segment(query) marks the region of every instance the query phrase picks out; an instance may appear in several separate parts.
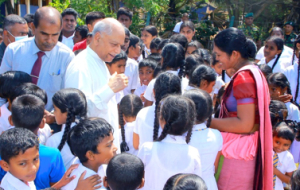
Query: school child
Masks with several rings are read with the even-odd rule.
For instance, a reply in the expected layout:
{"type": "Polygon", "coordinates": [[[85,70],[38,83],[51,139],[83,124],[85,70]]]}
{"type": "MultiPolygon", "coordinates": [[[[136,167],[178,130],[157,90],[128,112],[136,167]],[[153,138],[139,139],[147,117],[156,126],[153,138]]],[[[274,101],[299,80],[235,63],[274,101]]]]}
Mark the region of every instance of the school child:
{"type": "Polygon", "coordinates": [[[189,43],[193,41],[192,40],[194,36],[196,31],[195,28],[194,23],[190,21],[185,21],[181,24],[180,29],[180,34],[183,34],[187,39],[189,43]]]}
{"type": "MultiPolygon", "coordinates": [[[[10,118],[11,125],[13,125],[17,128],[23,128],[27,129],[31,131],[36,135],[38,135],[38,131],[40,126],[44,126],[45,120],[44,115],[45,105],[43,101],[38,97],[30,94],[26,94],[16,98],[13,102],[11,110],[12,114],[10,118]]],[[[44,189],[49,187],[58,182],[64,176],[65,170],[60,152],[55,148],[48,147],[41,144],[39,146],[39,152],[40,166],[34,181],[37,189],[44,189]]],[[[2,179],[4,172],[0,170],[0,180],[2,179]]]]}
{"type": "Polygon", "coordinates": [[[188,144],[191,138],[193,125],[195,118],[195,105],[191,100],[180,95],[169,95],[159,103],[160,108],[159,115],[159,122],[162,129],[162,132],[155,142],[147,142],[142,145],[139,151],[138,156],[143,162],[145,166],[145,183],[144,190],[163,189],[164,185],[169,178],[174,175],[180,173],[189,173],[202,176],[200,156],[196,148],[188,144]]]}
{"type": "Polygon", "coordinates": [[[222,74],[222,69],[223,71],[222,67],[222,63],[218,62],[220,61],[216,59],[216,55],[214,52],[212,55],[212,59],[211,66],[215,71],[218,75],[219,76],[223,75],[222,74]]]}
{"type": "Polygon", "coordinates": [[[142,188],[144,184],[144,165],[142,161],[137,156],[126,153],[122,153],[117,155],[112,158],[108,164],[106,174],[106,178],[104,179],[106,187],[108,187],[112,190],[134,190],[142,188]]]}
{"type": "Polygon", "coordinates": [[[210,96],[207,92],[198,89],[194,89],[186,92],[183,96],[189,98],[194,102],[196,109],[196,119],[195,124],[193,127],[193,133],[190,140],[189,145],[190,145],[198,149],[200,155],[201,155],[202,177],[206,184],[209,190],[218,190],[216,180],[214,176],[215,171],[218,167],[219,160],[221,153],[223,143],[223,139],[221,133],[217,130],[209,128],[210,123],[213,112],[212,100],[210,96]]]}
{"type": "Polygon", "coordinates": [[[181,34],[174,34],[176,35],[172,35],[169,39],[169,43],[176,43],[180,44],[184,49],[184,53],[185,52],[187,51],[188,43],[189,43],[185,35],[181,34]]]}
{"type": "MultiPolygon", "coordinates": [[[[185,54],[184,50],[180,44],[174,43],[170,43],[166,45],[162,51],[162,70],[179,76],[182,81],[182,90],[186,89],[185,88],[188,84],[188,80],[185,78],[183,78],[184,70],[185,54]]],[[[145,102],[145,106],[147,106],[151,105],[155,101],[153,91],[154,86],[156,79],[153,79],[148,85],[144,94],[144,96],[147,101],[145,102]]]]}
{"type": "Polygon", "coordinates": [[[267,79],[269,75],[270,75],[274,72],[272,72],[272,68],[266,64],[260,64],[262,65],[258,65],[259,69],[261,70],[265,77],[267,79]]]}
{"type": "Polygon", "coordinates": [[[263,58],[257,63],[258,65],[265,64],[269,65],[271,68],[273,73],[277,72],[281,72],[282,73],[285,69],[287,67],[291,65],[291,60],[281,58],[282,51],[284,46],[284,42],[282,38],[275,36],[274,36],[267,39],[266,42],[264,50],[264,58],[263,58]]]}
{"type": "Polygon", "coordinates": [[[194,52],[198,49],[203,48],[203,45],[199,42],[196,40],[192,40],[194,41],[189,42],[186,53],[186,56],[193,54],[193,52],[194,52]]]}
{"type": "Polygon", "coordinates": [[[285,121],[287,119],[288,113],[287,108],[284,102],[277,100],[271,100],[271,101],[269,105],[270,117],[272,126],[276,127],[276,124],[285,121]]]}
{"type": "Polygon", "coordinates": [[[119,122],[121,127],[120,136],[119,140],[120,139],[122,139],[121,146],[121,152],[127,152],[131,154],[137,155],[138,151],[133,147],[133,129],[135,125],[135,123],[136,117],[139,111],[143,108],[143,104],[141,99],[137,96],[133,94],[131,94],[123,97],[119,105],[120,122],[119,122]]]}
{"type": "Polygon", "coordinates": [[[203,179],[197,175],[193,174],[183,174],[179,173],[169,178],[164,187],[163,190],[209,190],[203,179]]]}
{"type": "MultiPolygon", "coordinates": [[[[268,82],[271,99],[275,99],[275,100],[279,98],[279,96],[287,94],[291,94],[290,85],[288,80],[284,74],[280,73],[272,73],[268,78],[268,82]]],[[[298,107],[292,102],[287,102],[286,105],[288,112],[287,120],[290,120],[299,122],[300,120],[300,115],[298,107]]]]}
{"type": "Polygon", "coordinates": [[[204,90],[208,93],[211,94],[213,91],[213,86],[214,86],[216,82],[217,76],[215,72],[211,67],[204,65],[200,65],[194,70],[190,78],[189,79],[189,85],[187,88],[187,90],[198,88],[204,90]]]}
{"type": "Polygon", "coordinates": [[[200,48],[191,53],[194,54],[200,55],[200,57],[204,60],[204,64],[207,64],[205,65],[210,66],[211,64],[211,55],[207,49],[200,48]]]}
{"type": "Polygon", "coordinates": [[[295,171],[294,172],[291,179],[291,190],[300,190],[300,170],[298,169],[295,171]]]}
{"type": "Polygon", "coordinates": [[[36,187],[33,181],[35,180],[39,167],[40,163],[39,154],[39,146],[38,137],[33,133],[27,129],[21,128],[15,128],[4,132],[0,137],[0,151],[1,159],[0,164],[1,168],[7,172],[1,182],[1,187],[6,190],[36,190],[36,187]]]}
{"type": "Polygon", "coordinates": [[[289,184],[292,175],[294,170],[296,170],[296,168],[292,154],[288,151],[295,137],[294,134],[293,130],[290,128],[283,122],[276,126],[276,127],[273,131],[273,174],[274,172],[273,181],[273,185],[275,190],[283,190],[283,183],[289,184]]]}
{"type": "Polygon", "coordinates": [[[299,34],[295,40],[293,49],[293,53],[292,64],[294,65],[298,63],[299,62],[300,46],[300,37],[299,34]]]}
{"type": "Polygon", "coordinates": [[[58,148],[61,153],[63,161],[65,168],[69,168],[74,160],[75,156],[71,153],[69,145],[66,143],[69,132],[76,122],[78,123],[82,119],[86,118],[87,112],[87,104],[85,96],[81,91],[77,89],[67,88],[68,89],[63,89],[55,93],[52,99],[54,110],[55,120],[58,125],[63,125],[62,130],[56,133],[49,138],[46,143],[46,146],[58,148]]]}
{"type": "Polygon", "coordinates": [[[155,103],[152,105],[144,108],[137,114],[136,121],[133,133],[133,147],[137,150],[141,147],[143,143],[155,141],[160,134],[161,134],[162,130],[159,126],[159,116],[156,114],[159,110],[160,101],[168,95],[173,94],[181,94],[181,85],[180,78],[172,73],[164,72],[159,75],[156,80],[155,87],[154,85],[155,103]]]}
{"type": "Polygon", "coordinates": [[[141,40],[143,41],[144,45],[142,49],[142,54],[143,58],[147,58],[151,53],[150,45],[152,40],[158,36],[158,32],[155,26],[149,25],[142,29],[141,36],[141,40]]]}
{"type": "Polygon", "coordinates": [[[141,54],[140,38],[132,34],[131,34],[129,39],[130,39],[129,45],[126,53],[127,53],[128,58],[132,59],[136,61],[138,60],[141,54]]]}
{"type": "Polygon", "coordinates": [[[153,39],[152,40],[150,44],[150,48],[151,54],[150,55],[154,53],[159,53],[159,51],[158,47],[162,40],[161,38],[157,37],[153,39]]]}
{"type": "Polygon", "coordinates": [[[184,74],[187,79],[189,79],[191,76],[193,72],[196,68],[202,64],[204,64],[204,60],[200,57],[201,56],[196,54],[193,54],[186,56],[185,61],[185,67],[184,74]]]}
{"type": "Polygon", "coordinates": [[[77,26],[75,29],[75,33],[73,39],[74,44],[75,44],[82,41],[86,39],[88,34],[88,27],[85,25],[81,25],[83,26],[77,26]]]}
{"type": "MultiPolygon", "coordinates": [[[[154,71],[158,65],[156,61],[150,58],[145,58],[147,59],[143,59],[139,64],[139,77],[141,85],[135,90],[134,94],[138,96],[145,102],[144,93],[147,87],[150,82],[154,77],[154,71]]],[[[152,55],[151,53],[150,57],[152,55]]]]}
{"type": "MultiPolygon", "coordinates": [[[[117,149],[113,142],[113,128],[108,122],[101,118],[88,118],[80,122],[70,130],[68,137],[68,143],[71,149],[72,153],[78,157],[73,163],[79,164],[78,168],[74,169],[71,174],[77,176],[70,183],[60,189],[64,190],[71,190],[75,189],[81,174],[86,171],[84,179],[93,175],[97,174],[103,179],[106,174],[106,168],[108,163],[111,159],[116,153],[117,149]]],[[[101,188],[100,185],[94,188],[96,189],[106,189],[101,182],[101,188]]]]}
{"type": "Polygon", "coordinates": [[[162,50],[166,44],[170,43],[170,39],[162,39],[162,40],[158,46],[158,53],[161,54],[162,50]]]}
{"type": "Polygon", "coordinates": [[[221,107],[221,102],[223,98],[223,96],[225,92],[225,86],[222,86],[218,92],[218,93],[215,99],[213,99],[214,107],[213,118],[219,118],[219,115],[221,107]]]}

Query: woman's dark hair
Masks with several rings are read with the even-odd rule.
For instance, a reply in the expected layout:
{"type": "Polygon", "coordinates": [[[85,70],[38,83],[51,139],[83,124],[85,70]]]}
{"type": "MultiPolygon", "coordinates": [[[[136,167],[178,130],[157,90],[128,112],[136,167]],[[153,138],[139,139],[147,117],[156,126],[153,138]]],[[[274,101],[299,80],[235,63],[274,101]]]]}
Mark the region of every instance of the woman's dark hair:
{"type": "MultiPolygon", "coordinates": [[[[283,50],[284,44],[284,43],[283,39],[277,36],[273,36],[269,37],[266,41],[270,41],[274,43],[275,43],[275,46],[276,44],[278,50],[283,50]]],[[[282,52],[277,56],[277,57],[272,67],[272,72],[273,70],[277,64],[279,59],[280,59],[282,52]]]]}
{"type": "Polygon", "coordinates": [[[166,44],[171,43],[169,41],[171,40],[168,39],[161,39],[163,40],[159,43],[158,48],[158,50],[162,50],[166,44]]]}
{"type": "Polygon", "coordinates": [[[272,74],[272,69],[269,65],[265,64],[262,64],[258,65],[259,68],[266,77],[266,78],[270,75],[272,74]]]}
{"type": "Polygon", "coordinates": [[[181,79],[184,73],[185,55],[185,54],[184,50],[180,44],[174,43],[169,43],[163,48],[162,53],[163,60],[162,67],[163,70],[166,70],[167,67],[171,68],[175,70],[178,70],[178,68],[180,69],[178,75],[181,79]]]}
{"type": "Polygon", "coordinates": [[[189,99],[180,95],[169,95],[161,101],[160,115],[160,119],[164,120],[166,123],[163,129],[161,134],[157,140],[158,141],[162,141],[168,134],[173,135],[178,135],[176,136],[182,135],[187,132],[186,141],[189,144],[192,133],[192,129],[195,121],[196,112],[195,109],[195,105],[192,100],[189,99]]]}
{"type": "Polygon", "coordinates": [[[254,59],[256,54],[257,49],[255,43],[251,40],[246,38],[246,37],[242,31],[236,28],[228,28],[218,33],[214,40],[214,44],[222,51],[228,54],[229,55],[231,55],[233,51],[236,51],[240,53],[242,58],[247,59],[254,59]]]}
{"type": "Polygon", "coordinates": [[[279,138],[283,138],[287,140],[290,140],[292,144],[293,140],[294,142],[295,135],[293,130],[289,127],[288,126],[285,122],[280,122],[282,123],[277,124],[274,130],[273,131],[273,137],[275,136],[279,138]]]}
{"type": "Polygon", "coordinates": [[[182,34],[176,34],[170,37],[172,38],[169,39],[169,43],[177,43],[181,45],[184,49],[185,53],[186,52],[188,45],[188,41],[186,37],[182,34]]]}
{"type": "Polygon", "coordinates": [[[20,71],[8,71],[0,75],[0,97],[3,98],[8,99],[11,94],[13,89],[18,86],[24,83],[31,83],[32,81],[32,79],[30,75],[24,72],[20,71]]]}
{"type": "Polygon", "coordinates": [[[190,78],[189,79],[189,85],[192,86],[196,87],[200,87],[201,83],[202,80],[206,80],[209,83],[217,80],[217,75],[215,71],[210,67],[206,65],[200,65],[194,70],[190,78]]]}
{"type": "Polygon", "coordinates": [[[196,110],[196,123],[202,123],[208,120],[207,124],[207,127],[209,127],[211,122],[211,118],[213,111],[212,99],[210,95],[205,91],[198,89],[194,89],[186,92],[183,96],[188,98],[192,100],[194,102],[196,110]]]}
{"type": "Polygon", "coordinates": [[[191,21],[185,21],[181,24],[180,28],[180,32],[184,27],[188,27],[192,30],[195,31],[195,27],[193,22],[191,21]]]}
{"type": "Polygon", "coordinates": [[[157,37],[153,39],[150,44],[150,49],[154,49],[158,50],[158,47],[162,40],[161,38],[157,37]]]}
{"type": "Polygon", "coordinates": [[[147,26],[141,30],[144,31],[144,30],[151,34],[153,36],[157,36],[158,34],[158,32],[155,26],[150,25],[148,26],[147,26]]]}
{"type": "Polygon", "coordinates": [[[277,100],[271,100],[270,104],[269,105],[269,109],[271,121],[272,127],[275,127],[277,123],[279,123],[285,120],[283,112],[284,112],[284,109],[287,113],[288,112],[285,103],[277,100]]]}
{"type": "Polygon", "coordinates": [[[121,148],[121,152],[129,151],[129,148],[126,142],[125,135],[125,131],[124,124],[123,115],[126,117],[136,117],[136,116],[141,109],[143,108],[143,104],[141,98],[134,94],[130,94],[125,96],[124,96],[120,102],[119,107],[119,115],[121,130],[122,141],[120,146],[121,148]]]}
{"type": "Polygon", "coordinates": [[[163,190],[207,190],[207,187],[203,179],[197,175],[193,174],[176,174],[169,178],[164,186],[163,190]]]}
{"type": "Polygon", "coordinates": [[[154,141],[157,140],[159,128],[158,114],[160,107],[160,101],[165,97],[168,95],[172,94],[176,94],[180,95],[181,93],[181,81],[179,77],[171,73],[165,72],[163,73],[162,73],[158,76],[154,85],[155,101],[155,115],[154,122],[153,139],[154,141]]]}
{"type": "Polygon", "coordinates": [[[86,98],[83,92],[77,89],[71,88],[66,88],[56,92],[52,98],[53,105],[59,109],[60,109],[61,113],[63,113],[67,112],[67,117],[65,125],[65,129],[60,143],[58,147],[59,150],[61,151],[67,139],[71,126],[72,122],[77,122],[77,123],[86,118],[87,112],[87,103],[86,98]]]}
{"type": "Polygon", "coordinates": [[[115,56],[113,60],[110,62],[106,62],[106,64],[110,65],[111,67],[111,65],[116,63],[116,62],[121,60],[125,60],[125,62],[126,62],[128,58],[126,53],[122,50],[121,51],[121,52],[115,56]]]}
{"type": "Polygon", "coordinates": [[[195,54],[200,55],[201,58],[205,61],[208,66],[210,66],[211,62],[211,55],[208,50],[204,49],[198,49],[192,52],[192,54],[195,54]]]}
{"type": "Polygon", "coordinates": [[[291,190],[300,190],[300,170],[298,169],[295,171],[294,172],[291,178],[291,190]]]}
{"type": "Polygon", "coordinates": [[[188,55],[185,59],[185,71],[184,73],[189,79],[195,69],[200,65],[205,63],[204,62],[203,60],[199,55],[195,54],[190,54],[192,55],[188,55]]]}
{"type": "Polygon", "coordinates": [[[159,53],[152,53],[146,58],[149,59],[153,60],[158,64],[156,65],[160,65],[162,57],[159,53]]]}
{"type": "Polygon", "coordinates": [[[195,47],[196,49],[203,48],[204,48],[202,44],[196,40],[191,41],[188,45],[188,47],[195,47]]]}
{"type": "Polygon", "coordinates": [[[296,55],[297,44],[300,43],[300,35],[298,35],[295,40],[293,48],[293,55],[292,60],[292,64],[294,64],[294,58],[296,55]]]}
{"type": "Polygon", "coordinates": [[[223,94],[224,96],[225,90],[225,86],[223,86],[219,89],[216,99],[216,101],[214,109],[214,118],[219,118],[220,108],[221,103],[222,99],[223,94]]]}

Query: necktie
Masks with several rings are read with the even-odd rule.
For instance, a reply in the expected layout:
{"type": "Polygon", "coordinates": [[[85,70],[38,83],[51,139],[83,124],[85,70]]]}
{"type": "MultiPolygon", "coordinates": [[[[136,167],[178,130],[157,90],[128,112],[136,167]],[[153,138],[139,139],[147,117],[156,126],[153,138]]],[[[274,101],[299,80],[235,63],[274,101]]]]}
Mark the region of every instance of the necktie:
{"type": "MultiPolygon", "coordinates": [[[[278,154],[276,153],[274,153],[273,158],[273,165],[276,169],[278,164],[279,159],[278,158],[278,154]]],[[[273,189],[275,189],[275,187],[276,175],[273,175],[273,189]]]]}
{"type": "Polygon", "coordinates": [[[38,57],[35,63],[34,64],[34,65],[31,72],[32,82],[35,84],[37,84],[39,77],[41,67],[42,63],[42,58],[45,54],[44,52],[40,51],[37,53],[38,57]]]}

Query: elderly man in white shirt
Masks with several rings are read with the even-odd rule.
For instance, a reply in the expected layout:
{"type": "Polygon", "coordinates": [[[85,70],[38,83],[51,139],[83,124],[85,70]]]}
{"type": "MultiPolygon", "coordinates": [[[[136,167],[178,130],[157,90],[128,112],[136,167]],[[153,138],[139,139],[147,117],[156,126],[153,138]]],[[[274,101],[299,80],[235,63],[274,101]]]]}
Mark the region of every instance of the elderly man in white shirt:
{"type": "Polygon", "coordinates": [[[109,17],[98,22],[94,27],[92,41],[88,47],[77,55],[75,59],[71,62],[67,70],[65,80],[65,88],[76,88],[81,90],[86,96],[88,105],[88,117],[99,117],[103,118],[113,126],[114,130],[114,144],[119,147],[119,136],[117,132],[119,127],[118,116],[117,101],[116,103],[115,93],[119,92],[128,86],[128,78],[123,74],[114,74],[111,76],[105,62],[111,62],[116,55],[120,53],[121,47],[124,43],[125,35],[124,27],[115,19],[109,17]]]}

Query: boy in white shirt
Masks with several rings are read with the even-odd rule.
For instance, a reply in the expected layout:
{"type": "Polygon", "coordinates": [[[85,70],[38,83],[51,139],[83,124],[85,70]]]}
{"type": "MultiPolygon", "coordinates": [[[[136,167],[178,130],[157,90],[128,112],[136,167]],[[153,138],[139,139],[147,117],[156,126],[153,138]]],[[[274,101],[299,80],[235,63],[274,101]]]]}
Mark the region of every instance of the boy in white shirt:
{"type": "MultiPolygon", "coordinates": [[[[72,190],[76,188],[79,179],[81,174],[86,171],[85,179],[95,174],[97,174],[103,179],[106,174],[106,166],[112,157],[116,154],[117,148],[113,143],[113,128],[108,122],[103,119],[99,118],[90,118],[80,122],[80,123],[73,127],[69,133],[68,143],[73,154],[79,158],[74,162],[79,164],[78,168],[73,170],[71,175],[76,175],[75,179],[61,189],[64,190],[72,190]]],[[[101,185],[98,185],[96,189],[106,189],[101,182],[101,185]]]]}
{"type": "Polygon", "coordinates": [[[40,163],[39,156],[39,144],[38,137],[32,132],[27,129],[21,128],[15,128],[4,132],[0,137],[0,144],[6,146],[0,146],[0,152],[2,160],[0,160],[0,166],[7,172],[3,179],[2,178],[1,187],[6,190],[36,190],[34,182],[37,173],[39,168],[40,163]]]}

